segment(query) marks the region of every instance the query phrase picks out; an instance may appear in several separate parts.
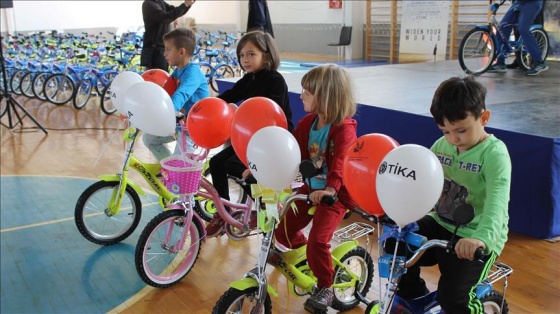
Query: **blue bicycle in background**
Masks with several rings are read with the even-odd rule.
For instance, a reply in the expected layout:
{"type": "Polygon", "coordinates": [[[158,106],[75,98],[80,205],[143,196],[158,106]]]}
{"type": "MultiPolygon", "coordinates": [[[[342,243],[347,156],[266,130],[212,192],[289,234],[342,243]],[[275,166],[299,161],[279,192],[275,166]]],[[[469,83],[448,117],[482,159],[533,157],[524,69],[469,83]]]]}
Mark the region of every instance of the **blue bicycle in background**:
{"type": "MultiPolygon", "coordinates": [[[[498,51],[502,52],[507,64],[512,62],[514,58],[507,58],[515,56],[519,63],[520,68],[526,71],[530,69],[532,61],[521,36],[518,40],[510,40],[510,34],[503,33],[496,18],[496,14],[501,5],[505,4],[505,0],[501,0],[500,3],[494,3],[490,5],[491,16],[488,24],[484,25],[478,25],[467,33],[462,40],[458,53],[458,57],[461,68],[468,74],[478,75],[484,73],[490,68],[494,61],[498,56],[498,51]],[[500,36],[504,45],[503,49],[498,49],[498,40],[497,36],[500,36]]],[[[550,43],[548,35],[541,24],[533,24],[530,28],[531,32],[536,39],[540,50],[542,51],[542,60],[545,61],[547,57],[550,43]]],[[[513,24],[513,28],[517,29],[517,24],[513,24]]]]}

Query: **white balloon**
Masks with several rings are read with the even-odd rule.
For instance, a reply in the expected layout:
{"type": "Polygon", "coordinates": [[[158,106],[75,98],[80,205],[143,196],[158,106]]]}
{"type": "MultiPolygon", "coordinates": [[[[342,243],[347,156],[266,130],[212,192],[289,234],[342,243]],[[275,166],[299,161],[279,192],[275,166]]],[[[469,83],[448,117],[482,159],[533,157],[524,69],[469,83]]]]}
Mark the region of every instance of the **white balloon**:
{"type": "Polygon", "coordinates": [[[152,82],[143,81],[135,84],[128,88],[125,94],[124,101],[124,111],[131,124],[135,126],[146,133],[159,136],[165,136],[174,135],[176,126],[175,110],[171,99],[167,92],[160,86],[152,82]]]}
{"type": "Polygon", "coordinates": [[[120,73],[112,80],[110,88],[110,97],[113,104],[114,104],[117,111],[122,114],[125,114],[124,105],[123,107],[125,94],[129,87],[130,87],[136,83],[145,81],[138,73],[129,71],[125,71],[120,73]]]}
{"type": "Polygon", "coordinates": [[[395,148],[386,155],[379,166],[376,178],[376,189],[379,201],[385,213],[401,227],[418,220],[427,214],[437,202],[442,192],[444,180],[443,169],[438,159],[433,152],[423,146],[412,144],[406,144],[395,148]]]}
{"type": "Polygon", "coordinates": [[[291,133],[282,127],[274,126],[268,126],[259,130],[250,138],[247,148],[247,160],[249,168],[256,180],[263,185],[276,191],[280,191],[288,186],[293,182],[297,175],[301,161],[301,156],[300,149],[296,140],[291,133]]]}

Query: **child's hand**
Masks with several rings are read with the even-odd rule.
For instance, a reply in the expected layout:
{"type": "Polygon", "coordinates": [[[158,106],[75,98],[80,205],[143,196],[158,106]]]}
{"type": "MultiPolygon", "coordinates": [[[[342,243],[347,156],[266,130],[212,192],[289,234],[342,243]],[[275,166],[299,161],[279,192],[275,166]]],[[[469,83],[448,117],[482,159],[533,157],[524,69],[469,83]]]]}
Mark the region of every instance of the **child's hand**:
{"type": "Polygon", "coordinates": [[[332,196],[336,194],[328,189],[330,188],[325,189],[327,190],[320,190],[314,191],[309,194],[309,199],[312,203],[316,205],[321,203],[322,198],[325,196],[332,196]]]}
{"type": "Polygon", "coordinates": [[[486,248],[485,244],[481,241],[477,239],[471,238],[461,238],[455,246],[455,252],[458,258],[471,260],[474,260],[474,255],[477,248],[481,247],[484,249],[486,248]]]}
{"type": "Polygon", "coordinates": [[[196,1],[194,0],[184,0],[184,3],[186,7],[188,7],[192,6],[192,4],[196,1]]]}
{"type": "Polygon", "coordinates": [[[242,179],[246,179],[250,174],[251,176],[251,173],[249,169],[247,169],[243,171],[242,175],[242,179]]]}

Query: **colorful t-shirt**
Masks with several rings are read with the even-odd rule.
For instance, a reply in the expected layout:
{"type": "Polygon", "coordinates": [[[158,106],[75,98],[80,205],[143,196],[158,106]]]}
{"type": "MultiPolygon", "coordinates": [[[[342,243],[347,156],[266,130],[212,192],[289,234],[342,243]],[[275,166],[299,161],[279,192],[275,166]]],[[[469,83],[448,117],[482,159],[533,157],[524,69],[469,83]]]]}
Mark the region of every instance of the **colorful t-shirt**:
{"type": "Polygon", "coordinates": [[[464,203],[472,205],[475,210],[475,218],[467,226],[459,228],[457,235],[462,237],[475,238],[484,242],[487,248],[486,253],[493,251],[500,254],[507,240],[508,226],[508,205],[510,194],[511,172],[511,163],[508,151],[504,143],[491,134],[488,138],[467,151],[458,154],[456,146],[449,144],[444,137],[437,140],[431,148],[440,161],[443,167],[445,181],[443,190],[439,200],[434,209],[430,214],[440,224],[450,231],[454,232],[455,226],[448,222],[455,208],[464,203]]]}
{"type": "Polygon", "coordinates": [[[311,179],[311,189],[324,189],[326,186],[326,178],[328,171],[327,165],[325,161],[325,155],[327,144],[327,138],[331,125],[329,124],[319,130],[316,129],[318,119],[315,119],[311,127],[309,137],[308,145],[308,149],[311,160],[317,169],[320,169],[318,174],[311,179]]]}

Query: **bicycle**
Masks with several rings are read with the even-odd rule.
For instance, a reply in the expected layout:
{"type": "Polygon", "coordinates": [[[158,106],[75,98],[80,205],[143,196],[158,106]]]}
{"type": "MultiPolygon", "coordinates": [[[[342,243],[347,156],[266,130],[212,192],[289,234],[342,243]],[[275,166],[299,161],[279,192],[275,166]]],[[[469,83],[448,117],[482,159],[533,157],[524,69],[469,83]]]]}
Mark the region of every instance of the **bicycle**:
{"type": "MultiPolygon", "coordinates": [[[[316,287],[317,281],[307,263],[306,250],[305,246],[282,253],[272,247],[274,242],[273,236],[274,230],[273,222],[261,224],[264,233],[260,248],[256,267],[244,275],[242,279],[230,283],[230,287],[219,299],[211,312],[215,314],[228,313],[263,313],[268,314],[272,312],[271,295],[279,296],[272,286],[268,285],[265,273],[267,263],[278,269],[287,279],[290,292],[298,296],[311,295],[316,287]]],[[[364,248],[360,246],[357,239],[364,235],[373,231],[373,226],[362,223],[355,223],[351,225],[336,231],[334,235],[341,243],[331,251],[332,262],[335,269],[334,279],[332,287],[334,291],[334,299],[331,307],[340,311],[348,310],[356,306],[361,302],[355,297],[357,291],[364,293],[368,291],[371,285],[374,273],[374,267],[371,256],[364,248]]],[[[287,197],[279,207],[279,221],[292,207],[292,202],[299,200],[309,202],[308,195],[296,194],[287,197]]],[[[324,197],[322,203],[333,203],[335,198],[324,197]]],[[[309,178],[307,174],[302,173],[303,178],[309,178]]]]}
{"type": "MultiPolygon", "coordinates": [[[[494,3],[490,5],[491,16],[487,25],[477,25],[465,35],[459,47],[458,57],[461,68],[468,74],[478,75],[484,73],[490,68],[494,61],[498,56],[499,50],[505,59],[514,55],[518,61],[520,66],[524,70],[529,70],[531,65],[531,57],[527,50],[521,37],[517,40],[510,40],[510,34],[504,34],[500,28],[499,23],[496,18],[496,14],[500,6],[504,4],[505,0],[501,0],[500,3],[494,3]],[[501,38],[504,46],[503,49],[497,49],[498,40],[497,35],[501,38]]],[[[548,35],[541,24],[533,24],[530,28],[531,32],[535,37],[539,47],[542,52],[542,61],[546,60],[550,43],[548,35]]],[[[514,28],[518,26],[513,25],[514,28]]]]}
{"type": "MultiPolygon", "coordinates": [[[[380,278],[387,279],[385,291],[380,301],[368,301],[364,294],[356,293],[356,297],[367,306],[365,312],[366,314],[389,313],[395,312],[416,314],[425,313],[441,313],[441,309],[435,298],[437,291],[430,292],[423,296],[411,300],[407,300],[396,295],[401,275],[405,273],[407,268],[416,264],[420,258],[427,250],[435,248],[445,249],[448,253],[452,254],[455,241],[452,237],[451,241],[433,239],[428,241],[424,236],[414,233],[410,225],[397,231],[396,227],[392,221],[386,216],[379,218],[373,215],[355,211],[362,217],[369,221],[377,224],[378,230],[383,230],[383,234],[379,235],[379,250],[378,269],[380,278]],[[405,242],[399,244],[411,248],[415,248],[410,257],[400,256],[395,253],[388,253],[383,250],[386,239],[393,239],[405,242]]],[[[512,268],[502,262],[496,261],[487,278],[478,285],[475,292],[477,297],[483,305],[485,313],[508,313],[508,305],[505,298],[508,276],[513,272],[512,268]],[[494,283],[504,278],[503,293],[499,292],[493,288],[494,283]]],[[[471,205],[457,207],[453,219],[457,227],[453,234],[456,234],[459,227],[468,223],[474,218],[474,210],[471,205]]],[[[475,259],[480,260],[484,254],[481,247],[475,253],[475,259]]],[[[381,284],[380,280],[379,289],[380,296],[382,295],[381,284]]]]}
{"type": "MultiPolygon", "coordinates": [[[[142,162],[133,155],[133,148],[140,131],[133,127],[126,127],[123,136],[126,146],[121,172],[116,174],[100,175],[100,180],[88,187],[79,197],[75,209],[75,223],[80,233],[91,242],[102,245],[111,245],[122,241],[132,234],[138,225],[142,212],[142,204],[139,196],[147,195],[142,188],[128,177],[130,168],[136,170],[149,185],[159,196],[159,202],[162,208],[167,204],[171,204],[178,200],[178,196],[169,191],[159,177],[161,167],[160,163],[150,164],[142,162]]],[[[213,213],[205,210],[213,210],[213,202],[196,196],[194,209],[201,218],[207,221],[211,220],[213,213]]],[[[241,188],[237,200],[240,203],[247,201],[247,196],[241,188]]],[[[230,187],[235,188],[237,181],[229,180],[230,187]]],[[[204,175],[208,175],[208,164],[203,170],[204,175]]],[[[235,190],[229,195],[236,195],[235,190]]]]}

